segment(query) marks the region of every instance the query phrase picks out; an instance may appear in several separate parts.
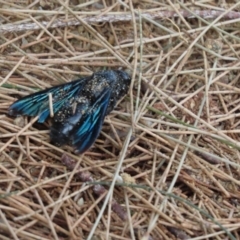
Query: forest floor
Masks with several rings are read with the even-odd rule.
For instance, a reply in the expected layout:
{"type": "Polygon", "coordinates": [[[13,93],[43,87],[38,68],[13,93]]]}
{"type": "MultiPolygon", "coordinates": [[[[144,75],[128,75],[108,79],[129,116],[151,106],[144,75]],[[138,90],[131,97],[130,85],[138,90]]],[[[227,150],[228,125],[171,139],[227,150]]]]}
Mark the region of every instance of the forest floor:
{"type": "Polygon", "coordinates": [[[240,127],[240,2],[236,1],[188,1],[163,0],[159,1],[84,1],[42,0],[0,1],[0,180],[0,239],[72,239],[150,240],[167,239],[240,239],[240,143],[239,139],[240,127]],[[49,117],[45,123],[37,123],[38,116],[32,117],[23,116],[13,117],[8,114],[8,108],[14,101],[31,93],[87,76],[91,76],[94,71],[121,69],[129,73],[132,80],[128,94],[120,100],[115,108],[105,119],[101,133],[94,145],[83,154],[75,154],[72,145],[59,147],[50,143],[49,132],[52,121],[49,117]]]}

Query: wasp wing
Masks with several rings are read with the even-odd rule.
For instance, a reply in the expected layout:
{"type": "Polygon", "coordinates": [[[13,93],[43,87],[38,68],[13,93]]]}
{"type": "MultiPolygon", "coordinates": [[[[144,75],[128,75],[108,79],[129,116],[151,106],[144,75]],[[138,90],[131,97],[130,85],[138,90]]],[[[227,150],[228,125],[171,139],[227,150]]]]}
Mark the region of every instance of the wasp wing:
{"type": "Polygon", "coordinates": [[[111,93],[111,89],[109,88],[105,88],[102,93],[102,95],[98,98],[97,98],[95,102],[89,110],[83,117],[79,124],[73,129],[71,138],[72,140],[72,145],[76,148],[76,152],[78,153],[82,153],[92,146],[99,134],[101,130],[102,126],[107,110],[109,103],[111,93]]]}
{"type": "Polygon", "coordinates": [[[41,91],[31,94],[20,99],[13,103],[9,108],[9,115],[15,116],[20,115],[35,116],[39,116],[38,122],[42,123],[48,118],[50,114],[49,99],[49,94],[52,94],[52,101],[53,113],[55,113],[67,102],[72,98],[78,96],[80,92],[89,78],[84,78],[69,83],[63,84],[41,91]]]}

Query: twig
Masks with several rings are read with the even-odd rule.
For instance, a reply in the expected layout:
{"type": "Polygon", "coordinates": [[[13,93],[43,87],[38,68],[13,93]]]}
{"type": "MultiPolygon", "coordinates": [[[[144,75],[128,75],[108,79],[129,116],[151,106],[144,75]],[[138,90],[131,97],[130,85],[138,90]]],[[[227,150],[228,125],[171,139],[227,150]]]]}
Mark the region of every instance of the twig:
{"type": "MultiPolygon", "coordinates": [[[[98,16],[86,17],[81,19],[89,24],[95,24],[97,23],[131,21],[132,19],[131,13],[127,13],[119,14],[113,13],[115,14],[110,14],[98,16]]],[[[170,11],[148,12],[143,12],[141,15],[142,18],[149,19],[168,18],[175,17],[179,17],[180,13],[182,17],[189,18],[195,18],[195,16],[189,12],[185,10],[179,10],[179,14],[174,11],[170,11]]],[[[7,24],[0,26],[0,33],[4,33],[24,31],[31,30],[38,30],[42,28],[36,23],[25,23],[23,24],[7,24]]],[[[81,25],[79,21],[75,19],[70,19],[66,23],[66,19],[56,19],[49,27],[49,21],[44,21],[40,22],[40,25],[47,28],[56,28],[81,25]]],[[[205,19],[212,19],[216,18],[221,15],[225,11],[209,10],[196,10],[192,12],[205,19]]],[[[235,19],[240,18],[240,12],[230,11],[223,17],[229,19],[235,19]]],[[[140,16],[136,16],[136,20],[138,20],[140,16]]]]}

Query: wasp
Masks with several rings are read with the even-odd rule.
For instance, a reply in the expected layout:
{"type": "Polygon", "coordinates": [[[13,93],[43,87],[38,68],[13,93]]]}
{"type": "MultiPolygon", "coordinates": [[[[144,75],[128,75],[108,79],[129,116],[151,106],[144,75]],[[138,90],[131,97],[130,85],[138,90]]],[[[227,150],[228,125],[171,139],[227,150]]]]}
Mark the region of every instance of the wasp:
{"type": "Polygon", "coordinates": [[[111,112],[119,99],[123,97],[128,91],[131,80],[130,76],[125,72],[121,70],[106,70],[93,73],[92,76],[86,77],[67,83],[56,86],[28,95],[13,103],[9,108],[8,115],[15,116],[21,115],[32,116],[38,116],[38,122],[41,123],[45,122],[50,116],[53,118],[52,125],[50,129],[50,138],[52,143],[57,146],[61,146],[67,144],[72,145],[75,149],[75,153],[82,153],[89,149],[98,137],[100,133],[104,120],[105,116],[111,112]]]}

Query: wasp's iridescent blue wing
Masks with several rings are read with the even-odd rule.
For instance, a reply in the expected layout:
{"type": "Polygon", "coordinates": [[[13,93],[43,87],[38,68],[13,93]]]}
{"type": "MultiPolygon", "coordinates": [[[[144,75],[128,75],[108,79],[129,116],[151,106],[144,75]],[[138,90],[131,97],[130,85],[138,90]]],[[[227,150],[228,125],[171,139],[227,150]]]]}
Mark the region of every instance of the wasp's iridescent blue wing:
{"type": "Polygon", "coordinates": [[[84,86],[88,78],[84,78],[68,83],[56,86],[24,97],[21,99],[13,103],[9,108],[9,114],[13,116],[21,115],[34,116],[39,116],[38,122],[42,123],[48,118],[50,114],[49,101],[49,94],[52,93],[52,102],[53,112],[55,113],[68,101],[72,98],[79,94],[79,93],[84,86]]]}
{"type": "Polygon", "coordinates": [[[53,123],[50,129],[50,138],[52,143],[57,146],[61,146],[68,143],[72,143],[70,137],[74,131],[74,129],[77,125],[81,124],[81,121],[84,115],[88,113],[88,110],[91,104],[90,100],[87,98],[82,98],[80,102],[79,101],[80,97],[78,100],[78,103],[74,111],[72,106],[67,104],[62,108],[60,113],[55,114],[53,123]],[[63,114],[63,113],[67,113],[68,114],[63,114]]]}
{"type": "Polygon", "coordinates": [[[109,103],[111,91],[111,89],[107,88],[102,92],[102,94],[96,101],[88,112],[83,118],[80,125],[78,125],[75,127],[71,137],[73,146],[76,148],[76,152],[78,153],[82,153],[88,149],[95,141],[99,134],[101,130],[105,115],[106,115],[107,109],[109,103]]]}

